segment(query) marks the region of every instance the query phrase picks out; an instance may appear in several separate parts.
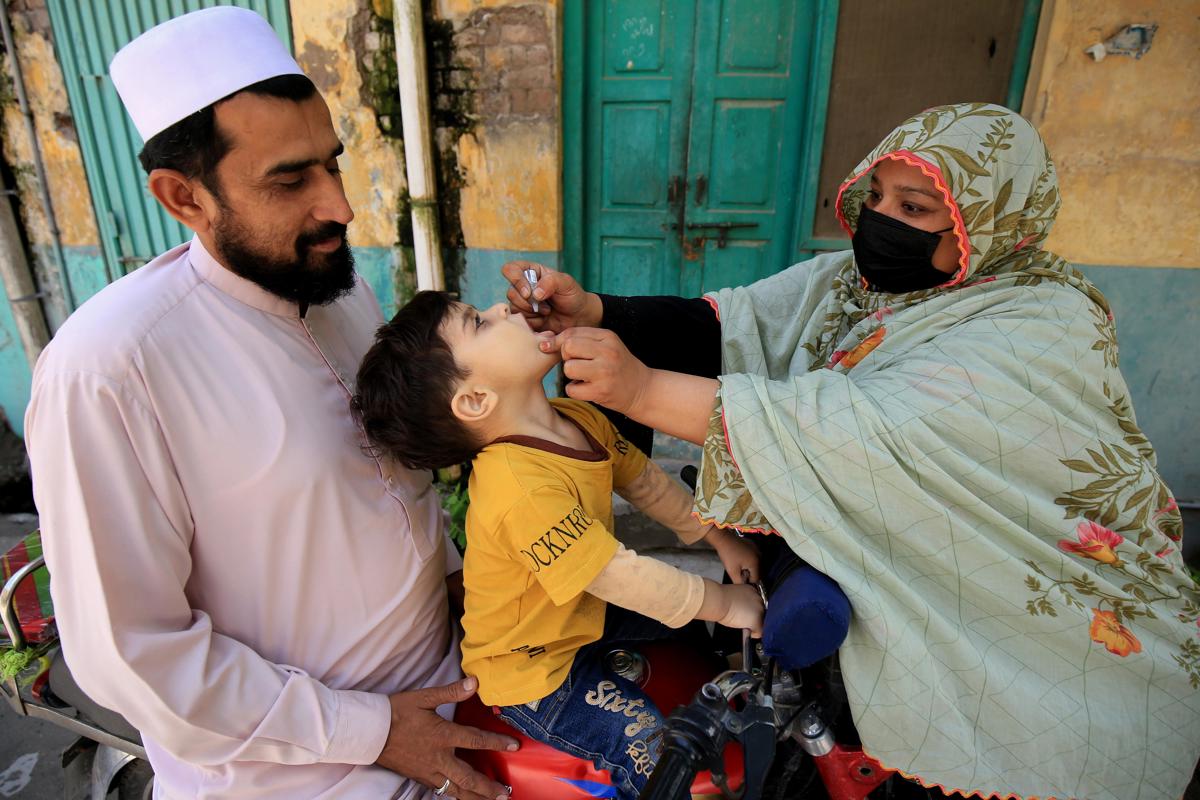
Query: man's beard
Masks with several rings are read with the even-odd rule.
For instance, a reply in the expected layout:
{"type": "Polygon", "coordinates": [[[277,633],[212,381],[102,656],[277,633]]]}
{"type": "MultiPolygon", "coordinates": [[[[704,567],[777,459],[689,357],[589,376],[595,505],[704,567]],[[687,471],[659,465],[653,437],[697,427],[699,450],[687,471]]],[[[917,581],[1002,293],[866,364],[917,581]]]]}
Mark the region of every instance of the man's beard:
{"type": "Polygon", "coordinates": [[[329,221],[315,230],[301,234],[296,240],[293,260],[280,259],[256,247],[253,233],[235,221],[232,215],[226,211],[214,228],[213,233],[216,246],[225,265],[236,274],[254,283],[274,295],[301,305],[325,305],[349,293],[355,287],[354,258],[345,237],[347,225],[329,221]],[[328,253],[312,252],[311,245],[339,236],[343,240],[340,248],[328,253]]]}

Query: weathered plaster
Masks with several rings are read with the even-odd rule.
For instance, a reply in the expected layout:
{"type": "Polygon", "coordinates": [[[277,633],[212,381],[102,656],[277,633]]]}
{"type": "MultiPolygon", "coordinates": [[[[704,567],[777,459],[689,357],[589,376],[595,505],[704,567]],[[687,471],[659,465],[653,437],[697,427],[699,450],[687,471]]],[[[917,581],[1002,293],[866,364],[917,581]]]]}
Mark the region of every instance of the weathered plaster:
{"type": "Polygon", "coordinates": [[[458,136],[455,148],[462,185],[459,198],[463,242],[469,250],[558,251],[561,246],[561,152],[559,138],[559,67],[558,4],[554,2],[498,2],[494,0],[436,0],[437,13],[453,25],[455,32],[451,66],[463,76],[457,80],[468,90],[474,128],[458,136]]]}
{"type": "Polygon", "coordinates": [[[349,230],[350,243],[357,247],[391,247],[397,243],[397,218],[406,189],[402,144],[382,134],[373,111],[362,96],[362,83],[351,34],[352,19],[358,14],[369,11],[360,0],[290,0],[295,53],[298,61],[324,95],[346,150],[340,161],[346,193],[356,216],[349,230]]]}
{"type": "Polygon", "coordinates": [[[443,18],[462,18],[479,9],[499,8],[530,5],[537,6],[549,6],[557,9],[559,5],[559,0],[543,0],[539,2],[530,2],[530,0],[436,0],[436,7],[438,15],[443,18]]]}
{"type": "Polygon", "coordinates": [[[560,249],[560,177],[555,125],[545,122],[504,127],[493,131],[484,128],[460,138],[458,145],[459,164],[468,178],[461,192],[460,210],[465,241],[468,248],[531,251],[556,251],[560,249]]]}
{"type": "MultiPolygon", "coordinates": [[[[51,41],[44,32],[32,30],[24,14],[12,14],[15,41],[26,86],[26,91],[48,179],[51,199],[64,246],[94,246],[100,243],[77,135],[73,123],[62,72],[51,41]]],[[[42,206],[33,161],[32,144],[14,92],[8,91],[3,98],[4,156],[17,176],[23,225],[32,244],[52,244],[49,228],[42,206]]],[[[5,76],[10,74],[6,55],[5,76]]]]}
{"type": "Polygon", "coordinates": [[[1064,205],[1046,246],[1074,262],[1144,266],[1200,267],[1196,243],[1200,222],[1200,55],[1200,14],[1195,3],[1158,0],[1055,0],[1050,18],[1044,60],[1027,113],[1042,132],[1058,170],[1064,205]],[[1110,37],[1127,23],[1152,22],[1160,25],[1150,50],[1140,59],[1112,55],[1097,63],[1083,49],[1110,37]]]}

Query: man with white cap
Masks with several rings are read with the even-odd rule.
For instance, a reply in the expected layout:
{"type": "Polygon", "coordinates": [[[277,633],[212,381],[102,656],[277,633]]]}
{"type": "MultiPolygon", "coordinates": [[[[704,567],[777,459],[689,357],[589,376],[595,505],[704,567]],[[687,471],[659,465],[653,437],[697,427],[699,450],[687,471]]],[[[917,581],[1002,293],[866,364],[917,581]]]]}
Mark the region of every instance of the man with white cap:
{"type": "Polygon", "coordinates": [[[469,799],[505,797],[505,789],[456,759],[453,748],[515,749],[515,740],[455,725],[434,712],[472,694],[473,682],[460,680],[457,645],[448,620],[445,576],[462,565],[442,536],[440,505],[427,477],[370,456],[348,408],[354,374],[381,318],[373,296],[354,270],[345,234],[353,215],[341,186],[336,157],[342,152],[327,106],[263,19],[249,10],[219,7],[178,17],[141,35],[118,53],[110,67],[114,83],[146,144],[140,156],[152,195],[196,236],[94,296],[67,321],[37,364],[26,430],[63,652],[82,690],[138,727],[156,774],[156,798],[413,798],[444,794],[469,799]]]}

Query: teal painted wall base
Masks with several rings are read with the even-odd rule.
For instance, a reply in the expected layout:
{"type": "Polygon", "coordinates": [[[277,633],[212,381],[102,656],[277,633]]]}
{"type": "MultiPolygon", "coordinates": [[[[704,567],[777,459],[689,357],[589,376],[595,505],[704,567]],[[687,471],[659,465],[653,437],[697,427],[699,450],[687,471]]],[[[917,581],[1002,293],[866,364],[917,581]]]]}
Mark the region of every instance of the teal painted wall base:
{"type": "Polygon", "coordinates": [[[395,313],[396,307],[397,289],[396,282],[400,274],[399,268],[403,251],[395,248],[373,247],[354,247],[353,251],[356,269],[373,290],[386,318],[390,318],[395,313]]]}
{"type": "Polygon", "coordinates": [[[0,410],[10,426],[18,436],[23,436],[23,413],[29,397],[31,378],[31,371],[13,319],[11,305],[6,301],[0,304],[0,410]]]}
{"type": "Polygon", "coordinates": [[[501,269],[506,262],[517,260],[527,260],[558,269],[561,255],[555,251],[530,251],[475,249],[467,249],[464,254],[465,271],[459,282],[462,300],[482,309],[505,300],[509,284],[502,278],[501,269]]]}

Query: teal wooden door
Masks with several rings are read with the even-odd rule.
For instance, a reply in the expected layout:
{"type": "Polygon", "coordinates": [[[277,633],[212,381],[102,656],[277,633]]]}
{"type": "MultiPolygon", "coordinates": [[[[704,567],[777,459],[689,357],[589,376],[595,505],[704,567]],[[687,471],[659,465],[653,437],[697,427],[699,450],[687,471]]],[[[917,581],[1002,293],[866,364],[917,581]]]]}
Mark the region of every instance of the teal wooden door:
{"type": "MultiPolygon", "coordinates": [[[[291,46],[288,0],[112,0],[47,0],[59,60],[63,68],[69,100],[79,139],[100,234],[108,281],[117,278],[168,249],[191,238],[191,232],[167,215],[146,189],[146,177],[136,159],[143,143],[124,109],[108,75],[108,65],[116,51],[145,30],[183,13],[219,5],[235,5],[252,9],[267,18],[286,45],[291,46]]],[[[198,71],[203,69],[203,52],[180,56],[195,59],[198,71]]]]}
{"type": "Polygon", "coordinates": [[[590,288],[618,294],[695,294],[716,288],[752,282],[789,265],[802,154],[805,103],[809,90],[809,63],[818,4],[797,0],[612,0],[585,4],[583,116],[579,138],[583,149],[582,277],[590,288]]]}
{"type": "Polygon", "coordinates": [[[587,207],[589,237],[587,244],[587,285],[612,293],[629,295],[677,293],[681,239],[672,233],[683,199],[689,120],[693,53],[690,44],[696,22],[693,2],[632,0],[587,3],[587,29],[597,40],[587,50],[588,91],[585,98],[589,145],[585,146],[588,176],[587,207]]]}

